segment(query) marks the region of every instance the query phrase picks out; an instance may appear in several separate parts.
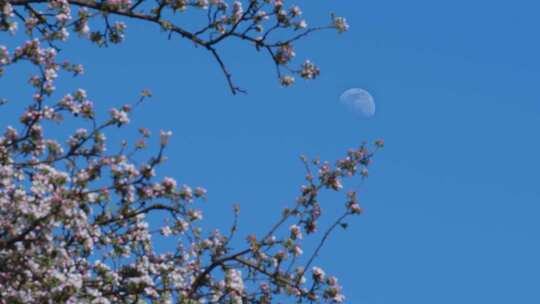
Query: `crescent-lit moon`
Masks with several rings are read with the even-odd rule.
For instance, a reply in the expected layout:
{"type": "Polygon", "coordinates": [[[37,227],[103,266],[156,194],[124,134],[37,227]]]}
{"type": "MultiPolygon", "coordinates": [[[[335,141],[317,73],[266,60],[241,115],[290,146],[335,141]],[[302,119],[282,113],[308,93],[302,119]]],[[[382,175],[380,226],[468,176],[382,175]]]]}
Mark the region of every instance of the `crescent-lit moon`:
{"type": "Polygon", "coordinates": [[[342,93],[340,97],[340,101],[348,107],[355,112],[360,114],[364,117],[369,118],[373,117],[375,114],[376,108],[374,99],[371,94],[367,91],[363,89],[359,88],[351,88],[342,93]]]}

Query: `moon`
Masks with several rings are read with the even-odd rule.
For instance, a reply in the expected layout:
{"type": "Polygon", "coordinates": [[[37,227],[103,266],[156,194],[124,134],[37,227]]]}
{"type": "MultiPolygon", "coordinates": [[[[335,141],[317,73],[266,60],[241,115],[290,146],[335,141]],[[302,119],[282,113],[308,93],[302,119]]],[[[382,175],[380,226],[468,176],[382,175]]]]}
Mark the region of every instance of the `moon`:
{"type": "Polygon", "coordinates": [[[366,118],[372,118],[375,114],[376,108],[374,99],[371,94],[367,91],[363,89],[359,88],[352,88],[343,92],[340,97],[340,101],[348,107],[355,112],[360,114],[366,118]]]}

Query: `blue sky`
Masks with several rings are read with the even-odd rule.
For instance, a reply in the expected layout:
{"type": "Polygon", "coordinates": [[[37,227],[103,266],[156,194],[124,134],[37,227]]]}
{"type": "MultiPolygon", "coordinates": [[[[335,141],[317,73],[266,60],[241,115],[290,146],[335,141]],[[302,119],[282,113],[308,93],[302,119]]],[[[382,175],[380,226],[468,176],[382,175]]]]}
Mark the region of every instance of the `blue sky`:
{"type": "Polygon", "coordinates": [[[540,303],[540,251],[539,238],[540,188],[538,184],[540,146],[538,135],[540,124],[540,59],[538,2],[534,1],[337,1],[299,1],[309,23],[324,19],[330,9],[347,18],[352,28],[346,34],[319,33],[298,45],[299,58],[306,56],[322,68],[321,78],[286,90],[278,86],[270,59],[231,41],[222,46],[224,57],[237,83],[249,90],[249,95],[231,96],[219,68],[208,53],[183,41],[170,41],[154,27],[131,23],[126,44],[107,49],[90,48],[84,42],[65,47],[66,57],[85,64],[86,76],[67,83],[86,88],[92,100],[103,108],[133,101],[142,88],[150,88],[155,96],[135,116],[131,127],[146,126],[153,130],[170,129],[174,131],[168,164],[160,173],[177,177],[181,183],[206,186],[209,190],[208,215],[211,226],[226,226],[232,217],[223,215],[234,202],[242,203],[241,230],[246,231],[270,224],[281,208],[294,199],[303,176],[299,154],[334,160],[363,140],[385,139],[387,146],[376,157],[368,179],[361,184],[361,203],[367,212],[332,239],[318,262],[339,277],[350,303],[368,304],[441,303],[540,303]],[[375,97],[378,111],[374,119],[362,120],[339,104],[338,96],[349,87],[364,87],[375,97]]]}

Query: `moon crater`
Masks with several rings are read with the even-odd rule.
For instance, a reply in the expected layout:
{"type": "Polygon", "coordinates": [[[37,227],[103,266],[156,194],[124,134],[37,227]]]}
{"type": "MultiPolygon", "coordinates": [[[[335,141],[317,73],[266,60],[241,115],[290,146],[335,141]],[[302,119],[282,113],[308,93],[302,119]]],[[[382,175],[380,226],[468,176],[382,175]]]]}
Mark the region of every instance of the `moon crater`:
{"type": "Polygon", "coordinates": [[[342,93],[340,97],[340,101],[353,111],[361,115],[366,118],[370,118],[374,116],[376,111],[376,107],[374,99],[371,94],[367,91],[363,89],[359,88],[351,88],[342,93]]]}

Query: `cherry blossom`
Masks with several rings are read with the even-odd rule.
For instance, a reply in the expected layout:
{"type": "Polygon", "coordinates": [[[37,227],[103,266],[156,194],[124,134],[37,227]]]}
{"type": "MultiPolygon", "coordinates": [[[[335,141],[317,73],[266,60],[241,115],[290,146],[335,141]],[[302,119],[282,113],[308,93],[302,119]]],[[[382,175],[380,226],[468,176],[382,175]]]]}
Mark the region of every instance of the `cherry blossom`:
{"type": "Polygon", "coordinates": [[[261,234],[239,232],[240,207],[236,204],[231,212],[232,225],[222,231],[205,222],[202,201],[213,201],[205,188],[186,184],[172,177],[159,175],[159,167],[166,163],[166,151],[173,133],[161,129],[156,137],[146,128],[139,129],[139,139],[132,143],[127,141],[118,144],[108,141],[107,136],[130,126],[131,114],[152,95],[146,89],[130,104],[112,104],[109,113],[96,113],[90,93],[80,88],[66,89],[55,84],[63,77],[84,75],[83,65],[59,59],[62,47],[72,39],[86,39],[102,47],[120,43],[130,34],[125,21],[131,19],[155,25],[171,38],[185,39],[209,52],[223,73],[232,93],[244,92],[235,83],[216,46],[225,40],[237,40],[267,54],[275,65],[278,79],[283,86],[293,86],[296,75],[304,79],[315,79],[321,72],[309,59],[297,66],[295,44],[315,31],[332,29],[343,32],[349,28],[345,18],[332,15],[327,25],[309,28],[300,7],[283,0],[261,0],[239,1],[211,0],[135,1],[131,0],[54,0],[48,1],[0,0],[0,34],[12,35],[9,42],[0,45],[0,78],[23,63],[30,67],[27,104],[21,106],[17,124],[0,127],[0,284],[0,303],[271,303],[284,300],[299,303],[341,303],[346,300],[337,279],[313,264],[328,238],[338,227],[346,227],[350,218],[363,212],[356,192],[347,188],[347,179],[365,178],[374,153],[385,145],[381,139],[372,145],[362,144],[351,149],[336,163],[301,158],[307,176],[291,204],[276,216],[276,223],[261,234]],[[182,14],[187,11],[202,14],[206,22],[187,26],[182,24],[182,14]],[[326,208],[341,208],[341,214],[329,226],[321,224],[326,208]],[[339,194],[344,188],[349,191],[341,197],[344,203],[326,202],[319,195],[325,191],[339,194]],[[155,245],[164,238],[170,248],[155,245]],[[306,250],[308,241],[315,244],[314,250],[306,250]],[[160,219],[157,227],[151,219],[160,219]]]}

